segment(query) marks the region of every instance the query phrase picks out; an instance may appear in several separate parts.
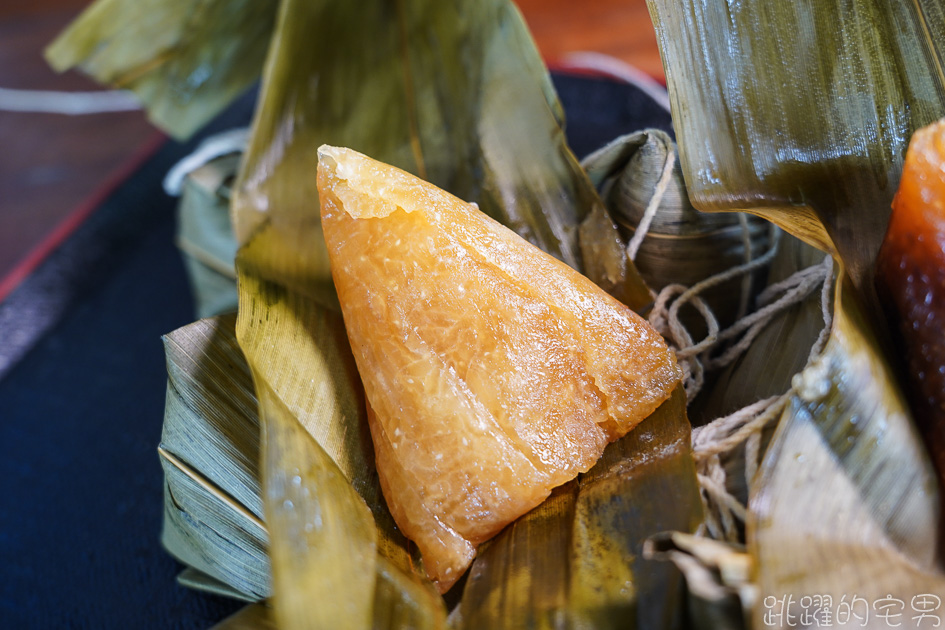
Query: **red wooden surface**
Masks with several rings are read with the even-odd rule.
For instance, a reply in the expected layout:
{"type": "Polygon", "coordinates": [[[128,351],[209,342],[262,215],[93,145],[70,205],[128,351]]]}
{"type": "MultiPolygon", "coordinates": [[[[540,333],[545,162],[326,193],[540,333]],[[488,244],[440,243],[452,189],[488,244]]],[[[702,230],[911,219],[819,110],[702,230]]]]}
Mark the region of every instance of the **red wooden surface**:
{"type": "MultiPolygon", "coordinates": [[[[85,199],[92,195],[154,132],[140,112],[87,115],[77,117],[0,111],[0,279],[6,277],[85,199]]],[[[78,12],[85,3],[81,0],[34,0],[30,2],[0,3],[0,86],[8,88],[76,91],[100,89],[97,85],[76,73],[57,75],[47,65],[41,55],[42,49],[78,12]]]]}

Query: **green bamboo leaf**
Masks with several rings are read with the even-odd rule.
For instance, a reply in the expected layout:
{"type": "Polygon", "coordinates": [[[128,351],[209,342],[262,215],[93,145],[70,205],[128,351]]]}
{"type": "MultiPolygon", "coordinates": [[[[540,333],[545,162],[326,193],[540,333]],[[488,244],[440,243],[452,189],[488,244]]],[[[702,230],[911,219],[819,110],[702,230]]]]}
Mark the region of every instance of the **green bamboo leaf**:
{"type": "Polygon", "coordinates": [[[230,188],[242,155],[237,153],[219,157],[189,173],[183,181],[180,200],[178,206],[176,244],[183,254],[198,317],[203,318],[236,311],[237,302],[236,275],[234,264],[237,249],[229,214],[230,188]]]}
{"type": "Polygon", "coordinates": [[[834,606],[857,595],[869,603],[891,596],[909,604],[916,595],[945,593],[945,576],[936,553],[940,522],[937,481],[920,438],[910,422],[907,407],[895,387],[888,365],[867,333],[862,309],[856,300],[849,280],[837,287],[835,322],[825,352],[795,379],[794,392],[763,462],[750,505],[749,548],[757,562],[757,580],[760,591],[754,614],[755,625],[762,628],[765,612],[779,613],[783,597],[793,596],[796,615],[802,596],[831,596],[834,606]]]}
{"type": "Polygon", "coordinates": [[[258,477],[259,425],[250,373],[235,338],[235,315],[196,322],[166,335],[164,341],[168,372],[168,384],[161,444],[158,450],[165,473],[165,516],[161,542],[177,559],[236,590],[244,599],[259,600],[270,594],[270,570],[267,555],[268,533],[262,521],[263,512],[258,477]]]}
{"type": "MultiPolygon", "coordinates": [[[[236,341],[235,315],[198,321],[166,336],[169,380],[164,432],[159,452],[166,477],[165,526],[161,541],[174,556],[192,567],[180,575],[179,582],[192,588],[252,601],[271,595],[268,514],[277,511],[277,539],[309,547],[301,537],[286,534],[286,517],[301,518],[272,496],[264,523],[259,475],[259,415],[250,370],[236,341]]],[[[310,403],[326,412],[316,433],[332,450],[331,458],[318,446],[304,446],[312,439],[304,429],[292,437],[282,433],[292,457],[313,462],[315,469],[311,476],[291,475],[287,487],[303,493],[302,482],[319,500],[348,506],[345,519],[361,537],[345,535],[345,545],[355,545],[364,565],[363,554],[378,545],[380,554],[374,561],[375,589],[363,586],[365,566],[342,568],[361,572],[350,587],[363,614],[373,615],[373,627],[441,628],[445,623],[445,605],[431,584],[413,571],[414,561],[406,551],[406,540],[398,534],[380,496],[375,477],[354,472],[373,467],[372,461],[361,461],[354,452],[372,452],[369,445],[345,418],[334,415],[338,408],[348,408],[355,423],[364,421],[358,382],[346,371],[343,332],[336,325],[333,332],[341,334],[340,357],[327,340],[314,352],[320,357],[304,364],[315,371],[335,365],[336,370],[321,382],[335,382],[334,392],[326,389],[310,403]],[[345,463],[344,484],[336,478],[332,456],[345,463]],[[354,486],[372,500],[377,516],[362,508],[364,497],[355,493],[354,486]],[[349,485],[347,473],[353,474],[358,486],[349,485]],[[357,437],[347,441],[345,432],[357,437]]],[[[334,540],[313,545],[312,573],[338,575],[321,567],[338,560],[334,555],[320,553],[321,549],[341,550],[334,540]]],[[[270,467],[269,485],[286,490],[286,480],[278,468],[270,467]]],[[[261,369],[277,383],[272,363],[260,362],[261,369]]],[[[276,420],[284,424],[286,412],[276,400],[276,420]]],[[[311,587],[290,578],[292,592],[311,587]]],[[[342,609],[322,606],[326,614],[344,614],[342,609]]],[[[310,407],[301,415],[311,421],[315,415],[310,407]]],[[[330,324],[318,337],[330,340],[330,324]]],[[[326,318],[335,324],[341,319],[330,313],[326,318]]],[[[292,404],[304,407],[305,403],[290,397],[292,404]]],[[[296,567],[293,577],[307,572],[296,567]]],[[[292,423],[301,427],[297,416],[292,415],[292,423]]],[[[289,455],[275,451],[283,462],[289,455]]],[[[272,340],[262,335],[262,344],[272,340]]]]}
{"type": "Polygon", "coordinates": [[[842,262],[834,303],[834,322],[826,350],[794,380],[792,394],[751,491],[747,536],[761,592],[754,609],[754,624],[790,625],[802,597],[865,597],[871,602],[890,595],[905,598],[942,591],[942,573],[935,556],[940,528],[939,491],[928,460],[871,324],[879,320],[870,270],[884,234],[907,143],[913,130],[945,114],[942,35],[945,30],[943,5],[935,0],[766,3],[649,0],[668,76],[685,175],[694,205],[703,210],[744,209],[770,218],[790,232],[832,254],[842,262]],[[769,617],[786,597],[793,597],[795,609],[769,617]]]}
{"type": "Polygon", "coordinates": [[[683,594],[681,576],[670,564],[644,559],[642,551],[646,538],[664,530],[694,531],[702,517],[690,446],[690,428],[685,412],[685,396],[679,388],[673,396],[631,433],[609,446],[596,466],[576,480],[556,489],[544,503],[506,528],[474,562],[463,594],[459,624],[465,628],[564,628],[663,628],[682,627],[683,594]]]}
{"type": "Polygon", "coordinates": [[[155,124],[180,139],[189,137],[256,81],[262,69],[278,6],[278,0],[97,0],[46,49],[47,60],[58,71],[79,67],[98,81],[135,92],[155,124]]]}
{"type": "Polygon", "coordinates": [[[746,210],[765,216],[805,241],[839,255],[861,292],[871,280],[870,269],[885,230],[906,147],[913,130],[945,115],[945,83],[942,36],[945,31],[945,7],[937,0],[852,0],[845,2],[814,0],[782,3],[648,0],[663,58],[685,176],[693,203],[699,210],[746,210]]]}
{"type": "Polygon", "coordinates": [[[561,111],[547,74],[520,14],[508,0],[487,0],[475,3],[427,0],[351,3],[284,1],[281,10],[248,151],[237,186],[234,215],[237,241],[246,245],[254,235],[265,230],[276,246],[252,254],[259,269],[295,290],[316,294],[324,303],[333,303],[327,255],[321,241],[316,202],[316,148],[322,144],[348,147],[418,175],[461,198],[478,203],[483,210],[546,251],[579,269],[583,268],[577,238],[578,223],[601,201],[566,145],[560,126],[561,111]]]}
{"type": "Polygon", "coordinates": [[[274,592],[280,621],[280,596],[299,604],[298,614],[316,598],[325,613],[364,623],[365,615],[379,628],[401,618],[420,628],[441,627],[445,622],[445,607],[428,580],[420,577],[419,563],[396,527],[384,501],[373,464],[373,447],[367,426],[363,394],[340,315],[319,305],[315,300],[261,279],[251,264],[239,262],[240,304],[237,336],[252,369],[257,390],[266,392],[278,423],[277,444],[264,452],[263,479],[264,494],[275,493],[267,502],[266,517],[272,543],[274,592]],[[316,468],[303,486],[310,491],[290,498],[294,512],[312,511],[314,503],[339,501],[344,510],[330,542],[312,539],[294,513],[288,513],[289,521],[273,522],[273,513],[286,505],[276,500],[295,479],[306,479],[299,461],[307,461],[316,468]],[[346,554],[355,554],[362,562],[358,566],[326,569],[326,563],[345,564],[346,554]],[[358,570],[359,579],[325,578],[334,570],[358,570]],[[277,564],[280,552],[287,565],[286,578],[281,581],[277,564]],[[343,555],[323,554],[324,550],[347,550],[343,555]],[[355,617],[347,616],[354,606],[360,611],[355,617]],[[308,555],[309,563],[297,560],[308,555]]]}
{"type": "MultiPolygon", "coordinates": [[[[304,430],[335,463],[371,511],[378,530],[377,545],[379,552],[405,571],[412,572],[414,561],[407,549],[407,541],[397,529],[383,499],[375,468],[373,447],[367,423],[363,391],[340,314],[326,309],[310,298],[287,290],[277,284],[260,279],[253,266],[239,262],[240,300],[237,336],[251,368],[257,388],[266,387],[281,401],[304,430]]],[[[272,461],[272,471],[278,466],[272,461]]]]}
{"type": "Polygon", "coordinates": [[[272,390],[266,381],[256,377],[255,382],[259,393],[262,453],[261,469],[266,519],[271,533],[270,552],[273,573],[274,611],[278,626],[284,630],[331,628],[367,629],[371,626],[376,560],[376,531],[370,511],[332,459],[305,430],[282,400],[272,390]],[[313,606],[314,594],[322,595],[313,606]]]}

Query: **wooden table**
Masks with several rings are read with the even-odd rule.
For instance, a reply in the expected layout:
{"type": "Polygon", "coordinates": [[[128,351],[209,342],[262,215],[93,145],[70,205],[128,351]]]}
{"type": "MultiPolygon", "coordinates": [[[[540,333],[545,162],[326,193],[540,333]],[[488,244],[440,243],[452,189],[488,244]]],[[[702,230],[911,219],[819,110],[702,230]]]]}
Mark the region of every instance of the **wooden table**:
{"type": "MultiPolygon", "coordinates": [[[[71,116],[0,112],[0,300],[61,241],[107,189],[109,182],[119,180],[137,156],[153,145],[157,133],[140,112],[71,116]]],[[[614,56],[660,79],[663,75],[652,27],[644,0],[593,0],[581,3],[562,0],[521,0],[517,1],[547,62],[553,63],[572,51],[594,51],[614,56]]],[[[43,47],[88,4],[86,0],[31,0],[30,2],[0,2],[0,87],[26,89],[76,91],[100,89],[98,85],[74,72],[56,75],[46,64],[41,55],[43,47]]]]}

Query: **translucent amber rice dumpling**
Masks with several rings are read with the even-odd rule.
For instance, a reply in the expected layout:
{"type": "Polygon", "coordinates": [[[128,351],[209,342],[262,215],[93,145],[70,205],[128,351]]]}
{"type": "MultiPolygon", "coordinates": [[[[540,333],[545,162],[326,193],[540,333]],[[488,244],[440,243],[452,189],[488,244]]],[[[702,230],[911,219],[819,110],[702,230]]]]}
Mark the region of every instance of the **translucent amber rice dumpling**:
{"type": "Polygon", "coordinates": [[[321,147],[318,177],[323,227],[346,327],[366,392],[378,471],[386,500],[399,526],[420,548],[428,574],[444,592],[461,576],[475,555],[476,546],[540,503],[554,488],[593,466],[608,443],[624,435],[668,398],[680,375],[673,356],[660,336],[644,320],[569,267],[551,257],[463,201],[411,175],[345,148],[321,147]]]}

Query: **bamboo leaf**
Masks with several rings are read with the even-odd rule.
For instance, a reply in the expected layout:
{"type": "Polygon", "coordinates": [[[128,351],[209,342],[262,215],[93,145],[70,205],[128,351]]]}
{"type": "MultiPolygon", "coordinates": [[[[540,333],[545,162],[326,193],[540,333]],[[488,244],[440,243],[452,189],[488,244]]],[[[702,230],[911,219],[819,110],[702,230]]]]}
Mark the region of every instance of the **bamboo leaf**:
{"type": "Polygon", "coordinates": [[[58,71],[79,67],[98,81],[134,91],[146,108],[152,121],[179,139],[187,138],[221,111],[258,78],[265,58],[278,4],[276,0],[97,0],[46,49],[47,60],[58,71]]]}
{"type": "Polygon", "coordinates": [[[354,490],[336,464],[303,428],[289,409],[264,381],[256,377],[262,432],[262,465],[265,511],[271,535],[270,554],[273,569],[274,613],[279,627],[288,630],[307,628],[369,628],[371,624],[376,560],[376,532],[370,510],[354,490]],[[312,594],[324,594],[316,605],[312,605],[312,594]]]}
{"type": "MultiPolygon", "coordinates": [[[[193,567],[178,578],[183,585],[252,601],[270,595],[269,528],[263,523],[259,476],[259,421],[250,371],[237,344],[233,315],[198,321],[168,335],[165,340],[168,358],[169,386],[163,442],[159,452],[167,477],[166,523],[162,541],[174,556],[193,567]]],[[[383,554],[373,561],[376,589],[363,588],[365,566],[345,567],[361,572],[351,586],[357,602],[376,628],[394,627],[439,628],[445,623],[445,607],[432,585],[412,572],[413,561],[405,551],[406,541],[396,533],[383,503],[371,474],[356,475],[361,491],[373,498],[378,522],[387,524],[388,530],[378,529],[374,516],[362,510],[363,500],[345,480],[341,484],[334,474],[334,461],[315,446],[305,446],[312,438],[302,429],[295,436],[281,435],[278,448],[292,447],[292,453],[274,452],[283,461],[309,461],[315,465],[311,475],[280,476],[280,470],[271,468],[270,487],[319,497],[318,510],[339,504],[349,511],[343,522],[360,525],[361,537],[344,532],[345,545],[354,545],[363,564],[371,559],[362,557],[379,542],[383,554]]],[[[327,342],[311,365],[342,365],[331,377],[321,382],[338,381],[335,391],[315,400],[314,406],[323,410],[351,405],[364,407],[341,357],[333,355],[327,342]]],[[[347,456],[344,449],[371,448],[357,438],[343,441],[351,426],[331,412],[316,433],[352,471],[374,464],[347,456]]],[[[285,529],[306,524],[302,510],[286,510],[285,498],[270,497],[266,515],[276,512],[279,539],[310,548],[308,543],[285,529]]],[[[313,544],[312,574],[337,578],[337,557],[319,551],[330,548],[337,554],[346,547],[331,541],[313,544]]],[[[293,554],[288,570],[294,594],[312,586],[293,579],[308,572],[294,565],[305,555],[293,554]]],[[[334,607],[322,605],[322,613],[347,616],[337,600],[334,607]]],[[[276,420],[284,425],[286,411],[274,400],[276,420]]],[[[295,499],[291,507],[312,508],[312,503],[295,499]]],[[[274,368],[263,361],[262,368],[268,376],[274,368]]],[[[363,421],[363,411],[353,415],[355,421],[363,421]]],[[[290,426],[300,424],[294,414],[290,426]]],[[[314,417],[310,408],[305,418],[314,417]]]]}
{"type": "MultiPolygon", "coordinates": [[[[933,470],[888,367],[866,330],[862,308],[856,302],[849,280],[837,288],[836,321],[824,354],[795,378],[794,393],[764,460],[750,507],[749,548],[758,563],[759,602],[781,600],[785,596],[829,595],[835,604],[856,594],[870,603],[890,595],[909,603],[915,595],[945,592],[945,579],[937,555],[937,538],[940,525],[937,482],[933,470]]],[[[753,620],[760,628],[765,610],[756,605],[753,620]]]]}
{"type": "Polygon", "coordinates": [[[661,628],[682,627],[682,577],[671,565],[647,560],[641,554],[645,538],[664,530],[694,531],[701,521],[701,507],[690,450],[689,425],[685,415],[685,396],[679,388],[672,397],[630,434],[610,445],[597,465],[577,480],[556,489],[544,503],[506,528],[474,562],[463,594],[461,621],[464,628],[579,627],[624,627],[661,628]]]}
{"type": "Polygon", "coordinates": [[[834,323],[826,350],[794,380],[793,393],[752,489],[747,532],[749,550],[756,559],[760,595],[754,610],[754,625],[791,625],[789,616],[765,617],[764,603],[815,596],[880,598],[942,592],[942,571],[935,557],[940,526],[939,491],[928,460],[871,324],[879,319],[870,270],[889,218],[889,203],[897,187],[906,146],[913,130],[945,114],[941,35],[945,30],[945,13],[940,2],[925,0],[903,3],[880,1],[765,3],[649,0],[667,72],[685,176],[694,205],[703,210],[743,209],[768,217],[795,235],[833,254],[842,264],[834,302],[834,323]]]}
{"type": "Polygon", "coordinates": [[[677,532],[668,532],[649,538],[644,548],[645,557],[673,562],[686,577],[688,596],[688,621],[692,630],[740,630],[746,627],[746,605],[753,601],[755,594],[749,581],[751,569],[751,557],[740,548],[711,539],[677,532]]]}
{"type": "Polygon", "coordinates": [[[258,480],[259,426],[250,374],[234,336],[235,316],[199,321],[168,334],[164,339],[168,370],[168,385],[161,444],[158,450],[165,473],[165,520],[162,535],[163,545],[178,559],[240,592],[242,598],[254,601],[268,596],[270,591],[270,569],[267,555],[268,533],[262,521],[262,505],[258,480]]]}
{"type": "Polygon", "coordinates": [[[870,281],[869,272],[888,222],[890,201],[896,189],[910,133],[945,114],[942,34],[945,30],[945,11],[938,0],[916,0],[911,2],[855,0],[840,3],[816,0],[781,3],[648,0],[664,63],[685,176],[694,206],[703,211],[743,209],[765,216],[805,241],[840,256],[861,292],[870,281]]]}
{"type": "Polygon", "coordinates": [[[212,627],[210,630],[276,630],[271,610],[263,604],[253,604],[243,608],[212,627]]]}
{"type": "Polygon", "coordinates": [[[378,544],[381,552],[402,568],[409,569],[412,561],[406,551],[406,539],[397,530],[384,502],[374,466],[373,447],[367,424],[363,392],[340,315],[321,307],[317,302],[284,289],[279,285],[259,279],[250,268],[240,265],[240,314],[237,326],[237,335],[258,384],[264,382],[283,402],[297,420],[336,464],[370,508],[381,532],[378,544]]]}
{"type": "Polygon", "coordinates": [[[177,577],[177,582],[182,586],[214,595],[247,601],[251,603],[256,603],[255,599],[247,598],[245,594],[235,589],[225,582],[218,580],[191,567],[187,567],[177,577]]]}
{"type": "Polygon", "coordinates": [[[373,626],[376,630],[409,628],[420,630],[446,628],[446,609],[442,598],[430,582],[400,568],[380,554],[377,559],[376,573],[377,579],[373,607],[373,626]]]}
{"type": "Polygon", "coordinates": [[[165,335],[164,342],[169,381],[161,448],[207,476],[210,482],[231,495],[258,518],[263,515],[258,481],[259,431],[256,399],[249,370],[235,337],[235,315],[230,315],[198,321],[165,335]],[[215,451],[207,448],[207,441],[212,441],[215,451]]]}
{"type": "Polygon", "coordinates": [[[222,156],[192,171],[184,178],[178,207],[176,243],[183,255],[198,316],[202,318],[235,311],[237,304],[236,273],[234,263],[237,248],[229,215],[230,186],[238,168],[241,154],[237,153],[222,156]]]}
{"type": "Polygon", "coordinates": [[[318,215],[311,212],[317,198],[315,178],[318,145],[325,144],[349,147],[414,173],[466,200],[478,203],[483,210],[535,244],[581,270],[577,223],[601,202],[564,141],[559,124],[560,106],[551,89],[549,78],[519,13],[508,0],[490,0],[474,3],[409,0],[352,4],[285,0],[281,10],[250,143],[237,188],[234,212],[237,241],[246,245],[254,234],[266,231],[275,245],[252,255],[258,267],[270,278],[279,278],[294,290],[312,293],[327,305],[333,302],[327,256],[321,241],[318,215]]]}

